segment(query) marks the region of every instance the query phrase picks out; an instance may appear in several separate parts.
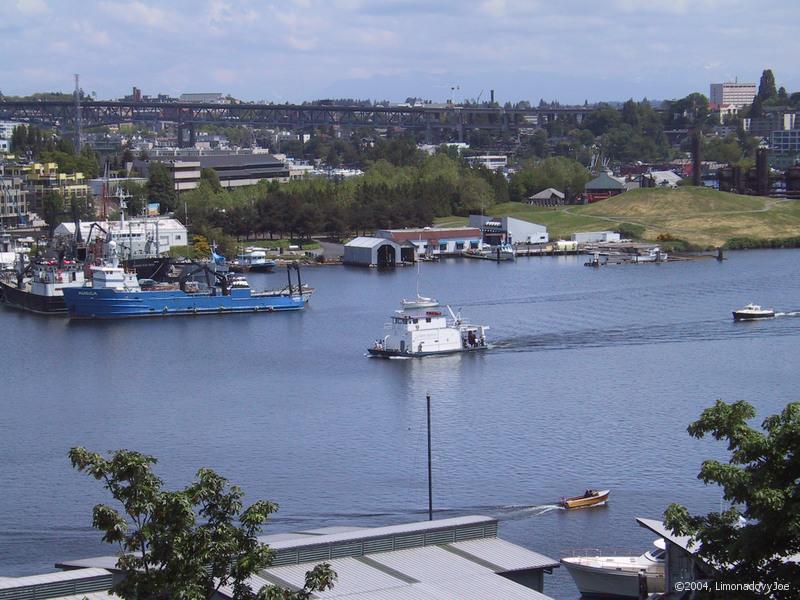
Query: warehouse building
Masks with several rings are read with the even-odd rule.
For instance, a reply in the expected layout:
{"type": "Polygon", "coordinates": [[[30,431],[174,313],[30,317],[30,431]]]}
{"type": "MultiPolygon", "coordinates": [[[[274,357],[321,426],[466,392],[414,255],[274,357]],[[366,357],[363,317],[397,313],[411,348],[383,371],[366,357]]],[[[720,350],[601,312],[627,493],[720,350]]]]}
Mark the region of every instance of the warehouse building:
{"type": "MultiPolygon", "coordinates": [[[[333,589],[313,593],[313,598],[340,598],[344,600],[460,600],[499,598],[506,600],[552,600],[544,592],[544,576],[559,566],[558,561],[498,538],[498,520],[483,516],[467,516],[454,518],[372,528],[350,527],[328,527],[307,531],[280,533],[260,537],[274,552],[273,563],[248,581],[254,592],[270,584],[294,591],[304,589],[306,573],[322,562],[328,563],[337,575],[333,589]]],[[[114,557],[100,557],[58,564],[62,568],[108,567],[114,557]]],[[[221,587],[213,600],[230,600],[235,596],[231,587],[221,587]]]]}
{"type": "Polygon", "coordinates": [[[524,244],[545,243],[550,240],[546,226],[510,217],[488,218],[483,215],[469,215],[469,226],[478,228],[481,232],[483,243],[495,246],[505,244],[526,243],[524,244]]]}
{"type": "Polygon", "coordinates": [[[378,230],[375,236],[392,240],[400,244],[412,244],[415,248],[416,256],[460,255],[463,250],[480,248],[481,242],[481,231],[478,227],[460,228],[437,228],[428,227],[420,229],[406,229],[378,230]]]}

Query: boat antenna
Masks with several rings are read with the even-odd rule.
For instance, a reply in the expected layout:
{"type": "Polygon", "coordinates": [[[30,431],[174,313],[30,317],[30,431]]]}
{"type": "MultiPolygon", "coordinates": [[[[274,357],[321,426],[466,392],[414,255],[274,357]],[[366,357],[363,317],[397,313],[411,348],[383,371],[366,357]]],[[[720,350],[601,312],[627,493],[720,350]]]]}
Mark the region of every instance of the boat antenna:
{"type": "Polygon", "coordinates": [[[427,415],[427,448],[428,470],[428,511],[429,521],[433,520],[432,484],[432,465],[431,442],[431,397],[429,391],[426,395],[427,415]]]}

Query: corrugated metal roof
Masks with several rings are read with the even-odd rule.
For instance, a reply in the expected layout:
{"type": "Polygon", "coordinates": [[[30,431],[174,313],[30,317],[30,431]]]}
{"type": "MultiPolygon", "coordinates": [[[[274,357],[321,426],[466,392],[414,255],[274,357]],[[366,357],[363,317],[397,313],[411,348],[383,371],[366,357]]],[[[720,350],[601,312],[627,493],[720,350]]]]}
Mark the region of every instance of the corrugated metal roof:
{"type": "Polygon", "coordinates": [[[9,578],[0,582],[0,589],[7,589],[19,587],[42,585],[46,584],[57,583],[110,575],[108,570],[100,568],[85,568],[66,571],[60,571],[38,575],[9,578]]]}
{"type": "MultiPolygon", "coordinates": [[[[513,582],[499,575],[491,574],[481,576],[433,582],[425,582],[413,587],[431,595],[438,600],[484,600],[491,599],[514,600],[552,600],[550,597],[531,589],[513,582]]],[[[358,600],[375,600],[375,599],[367,597],[358,600]]]]}
{"type": "Polygon", "coordinates": [[[677,536],[665,527],[664,523],[658,520],[641,518],[636,518],[636,521],[642,526],[652,531],[658,535],[687,551],[693,553],[699,548],[699,544],[690,544],[690,536],[677,536]]]}
{"type": "Polygon", "coordinates": [[[453,543],[448,546],[473,556],[478,559],[498,566],[503,571],[512,571],[516,570],[558,567],[560,563],[553,559],[504,540],[496,538],[486,538],[453,543]]]}
{"type": "Polygon", "coordinates": [[[118,556],[100,556],[90,558],[59,562],[55,564],[55,568],[66,569],[102,568],[100,569],[118,570],[116,564],[117,566],[118,556]]]}
{"type": "Polygon", "coordinates": [[[474,525],[492,525],[496,526],[497,520],[489,517],[472,515],[468,516],[380,527],[321,536],[283,541],[277,542],[271,546],[273,550],[279,550],[321,544],[328,544],[371,539],[382,537],[401,535],[474,525]]]}
{"type": "Polygon", "coordinates": [[[436,546],[428,546],[418,548],[373,554],[368,557],[374,561],[419,581],[432,581],[456,579],[479,576],[492,572],[484,566],[436,546]]]}
{"type": "MultiPolygon", "coordinates": [[[[399,579],[357,559],[348,557],[329,561],[329,563],[337,575],[337,580],[332,590],[313,593],[317,598],[332,598],[369,591],[400,587],[410,585],[405,581],[399,579]]],[[[275,577],[301,589],[305,583],[305,574],[314,566],[307,564],[270,568],[264,571],[266,577],[275,577]]]]}
{"type": "Polygon", "coordinates": [[[360,247],[373,248],[384,244],[395,245],[397,243],[390,239],[385,238],[381,238],[358,236],[346,244],[345,247],[360,247]]]}

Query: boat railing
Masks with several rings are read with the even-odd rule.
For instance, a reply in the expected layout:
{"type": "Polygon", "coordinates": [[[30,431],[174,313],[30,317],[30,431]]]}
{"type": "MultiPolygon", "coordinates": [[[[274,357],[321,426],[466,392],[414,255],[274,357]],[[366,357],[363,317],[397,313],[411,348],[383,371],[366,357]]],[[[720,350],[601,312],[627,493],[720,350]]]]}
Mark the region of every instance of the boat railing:
{"type": "Polygon", "coordinates": [[[580,547],[578,548],[566,548],[561,550],[563,557],[577,557],[582,558],[605,557],[639,557],[644,552],[641,548],[637,549],[618,547],[605,547],[601,548],[591,547],[580,547]]]}

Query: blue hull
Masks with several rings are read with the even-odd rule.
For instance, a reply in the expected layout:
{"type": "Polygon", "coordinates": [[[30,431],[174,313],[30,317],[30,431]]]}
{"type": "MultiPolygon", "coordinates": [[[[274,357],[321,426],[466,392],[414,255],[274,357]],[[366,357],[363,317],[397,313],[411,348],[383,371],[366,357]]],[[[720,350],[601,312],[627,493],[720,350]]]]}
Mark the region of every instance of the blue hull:
{"type": "Polygon", "coordinates": [[[133,292],[119,291],[112,289],[94,289],[85,287],[79,288],[65,289],[64,299],[69,317],[75,319],[108,319],[150,317],[178,315],[218,314],[299,310],[304,307],[305,301],[299,295],[251,295],[250,290],[232,290],[230,295],[191,294],[176,290],[142,291],[133,292]]]}

